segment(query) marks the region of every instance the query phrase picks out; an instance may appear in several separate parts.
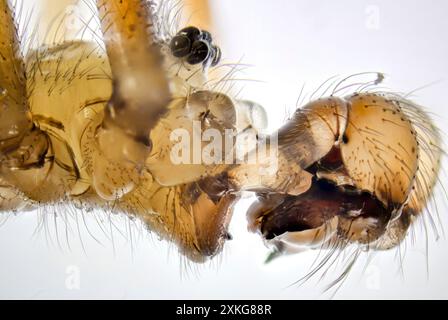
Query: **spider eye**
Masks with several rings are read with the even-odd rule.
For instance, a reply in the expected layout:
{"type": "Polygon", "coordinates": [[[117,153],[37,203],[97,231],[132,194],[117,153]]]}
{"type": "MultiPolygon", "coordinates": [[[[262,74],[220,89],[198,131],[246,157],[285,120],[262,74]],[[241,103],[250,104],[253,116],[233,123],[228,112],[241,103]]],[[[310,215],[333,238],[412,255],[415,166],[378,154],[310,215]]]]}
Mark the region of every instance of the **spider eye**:
{"type": "Polygon", "coordinates": [[[180,30],[170,43],[170,48],[173,55],[178,58],[185,58],[188,63],[192,65],[202,63],[206,65],[216,66],[219,62],[221,58],[221,49],[213,44],[212,36],[209,31],[199,29],[195,27],[191,26],[180,30]]]}
{"type": "Polygon", "coordinates": [[[211,62],[211,66],[213,67],[217,65],[220,62],[221,58],[221,49],[217,46],[213,46],[212,51],[213,49],[213,58],[211,62]]]}
{"type": "Polygon", "coordinates": [[[210,32],[203,30],[202,30],[200,35],[200,39],[205,41],[209,43],[212,43],[213,40],[211,35],[210,32]]]}
{"type": "Polygon", "coordinates": [[[192,46],[190,55],[187,58],[187,62],[190,64],[196,64],[204,62],[209,56],[211,51],[210,47],[208,43],[202,40],[199,40],[194,42],[192,46]]]}
{"type": "Polygon", "coordinates": [[[173,38],[170,44],[170,48],[172,53],[175,57],[180,58],[187,56],[191,51],[192,44],[190,40],[187,36],[183,35],[178,35],[174,37],[173,38]]]}
{"type": "Polygon", "coordinates": [[[201,32],[198,28],[191,26],[189,27],[187,27],[180,30],[177,34],[178,35],[186,36],[191,42],[192,43],[200,37],[201,33],[201,32]]]}

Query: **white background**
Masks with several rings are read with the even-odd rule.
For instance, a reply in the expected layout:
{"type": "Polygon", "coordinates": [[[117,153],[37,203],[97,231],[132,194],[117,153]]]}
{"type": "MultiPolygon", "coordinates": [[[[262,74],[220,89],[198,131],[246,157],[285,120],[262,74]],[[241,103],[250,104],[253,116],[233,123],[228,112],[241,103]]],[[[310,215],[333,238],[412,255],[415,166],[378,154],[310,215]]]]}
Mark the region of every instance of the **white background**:
{"type": "MultiPolygon", "coordinates": [[[[446,129],[446,116],[448,61],[448,43],[446,39],[448,28],[448,3],[442,0],[358,1],[352,0],[326,1],[296,0],[263,1],[249,0],[213,0],[212,4],[217,30],[225,61],[252,64],[237,78],[262,81],[242,81],[244,97],[260,102],[268,110],[271,129],[280,126],[288,110],[293,110],[302,85],[306,84],[304,93],[311,93],[324,81],[335,74],[343,76],[366,71],[380,71],[386,73],[386,86],[397,92],[408,92],[423,86],[430,85],[415,93],[413,99],[430,109],[441,128],[446,129]]],[[[315,278],[303,286],[288,286],[305,274],[316,255],[314,251],[280,259],[267,265],[262,263],[268,252],[258,237],[247,232],[244,213],[249,201],[245,200],[237,208],[230,228],[235,239],[227,244],[221,256],[202,266],[193,265],[177,255],[176,248],[147,235],[140,224],[118,216],[112,218],[113,226],[107,217],[100,217],[103,232],[91,214],[84,214],[85,223],[80,213],[67,218],[69,227],[66,236],[65,219],[71,212],[57,208],[58,218],[33,212],[9,217],[0,229],[0,298],[233,298],[303,299],[316,298],[330,298],[330,294],[321,292],[343,269],[335,267],[322,280],[315,278]],[[90,233],[96,237],[101,244],[94,240],[90,233]]],[[[362,255],[335,298],[448,298],[446,270],[448,266],[448,241],[443,238],[436,242],[430,227],[427,251],[424,232],[417,227],[412,245],[410,236],[400,251],[394,250],[377,254],[368,264],[362,255]]],[[[439,194],[436,200],[443,225],[447,223],[446,200],[439,194]]]]}

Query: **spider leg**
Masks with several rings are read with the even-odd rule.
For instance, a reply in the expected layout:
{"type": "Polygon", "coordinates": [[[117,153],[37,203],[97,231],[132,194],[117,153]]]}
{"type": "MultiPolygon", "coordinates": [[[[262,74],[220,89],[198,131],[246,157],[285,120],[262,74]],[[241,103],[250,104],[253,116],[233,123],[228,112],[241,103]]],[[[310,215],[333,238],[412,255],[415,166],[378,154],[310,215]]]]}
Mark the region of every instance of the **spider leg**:
{"type": "Polygon", "coordinates": [[[20,50],[20,46],[16,28],[10,7],[7,0],[0,0],[0,107],[0,154],[4,154],[8,150],[19,145],[26,134],[31,130],[32,124],[28,108],[26,94],[26,84],[25,69],[20,50]]]}
{"type": "Polygon", "coordinates": [[[117,127],[136,140],[149,145],[149,133],[164,113],[171,98],[168,82],[162,62],[162,56],[159,46],[155,44],[151,30],[152,18],[148,2],[143,0],[97,0],[97,6],[99,11],[103,35],[111,67],[113,79],[113,93],[108,105],[104,121],[105,126],[117,127]]]}

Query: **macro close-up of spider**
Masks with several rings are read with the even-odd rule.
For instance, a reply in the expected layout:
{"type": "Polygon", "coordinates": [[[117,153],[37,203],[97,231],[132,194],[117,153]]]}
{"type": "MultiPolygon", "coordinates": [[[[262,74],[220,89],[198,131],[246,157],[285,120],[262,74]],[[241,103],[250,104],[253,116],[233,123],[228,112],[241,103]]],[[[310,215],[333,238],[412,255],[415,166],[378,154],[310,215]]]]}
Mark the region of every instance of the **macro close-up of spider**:
{"type": "Polygon", "coordinates": [[[445,215],[443,106],[448,47],[442,37],[447,25],[443,13],[448,7],[441,0],[424,12],[424,1],[410,1],[400,16],[400,3],[329,2],[283,1],[276,3],[250,1],[164,0],[72,0],[56,1],[0,0],[0,252],[2,256],[1,298],[214,298],[313,298],[322,296],[367,298],[390,297],[445,297],[443,271],[448,262],[443,231],[445,215]],[[422,15],[434,23],[424,28],[408,26],[422,15]],[[353,273],[362,280],[350,280],[353,273]]]}

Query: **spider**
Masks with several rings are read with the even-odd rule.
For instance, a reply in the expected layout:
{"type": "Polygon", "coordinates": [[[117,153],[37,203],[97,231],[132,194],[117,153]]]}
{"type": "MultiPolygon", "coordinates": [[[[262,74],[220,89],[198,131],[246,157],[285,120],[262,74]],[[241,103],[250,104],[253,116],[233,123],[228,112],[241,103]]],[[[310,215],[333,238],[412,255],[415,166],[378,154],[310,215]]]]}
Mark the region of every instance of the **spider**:
{"type": "Polygon", "coordinates": [[[399,245],[430,199],[439,174],[441,151],[440,133],[422,108],[399,94],[361,91],[339,98],[336,88],[331,95],[310,102],[297,110],[283,126],[270,135],[263,132],[267,117],[262,107],[254,102],[237,99],[219,90],[209,78],[209,71],[220,66],[221,49],[207,29],[197,25],[186,26],[173,33],[168,30],[160,5],[148,0],[97,0],[96,4],[104,45],[79,40],[44,46],[29,51],[23,58],[12,9],[7,0],[0,0],[0,207],[2,211],[20,211],[61,203],[122,213],[142,220],[150,231],[177,245],[181,254],[196,262],[203,262],[219,254],[226,240],[231,239],[228,228],[234,206],[246,190],[258,197],[247,213],[250,230],[257,233],[273,251],[272,256],[299,252],[306,248],[343,249],[351,243],[370,250],[385,250],[399,245]]]}

